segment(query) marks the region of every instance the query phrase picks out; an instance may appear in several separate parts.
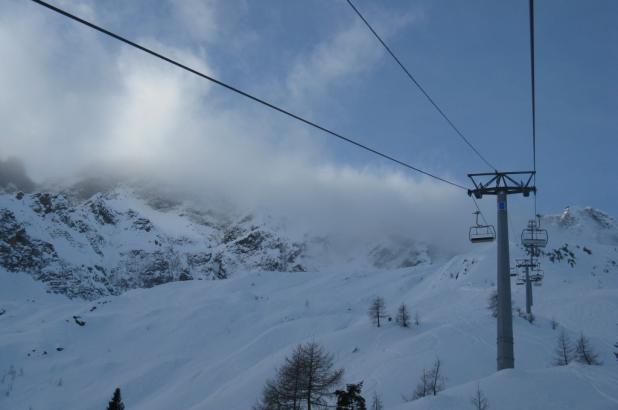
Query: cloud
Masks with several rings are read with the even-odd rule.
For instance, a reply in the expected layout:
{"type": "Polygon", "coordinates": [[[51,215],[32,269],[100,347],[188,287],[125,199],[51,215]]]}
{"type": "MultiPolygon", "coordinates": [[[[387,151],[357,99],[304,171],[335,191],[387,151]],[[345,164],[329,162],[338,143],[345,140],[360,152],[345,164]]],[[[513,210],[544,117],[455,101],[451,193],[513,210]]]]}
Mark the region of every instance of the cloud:
{"type": "Polygon", "coordinates": [[[325,93],[327,88],[336,82],[348,80],[348,77],[364,73],[372,69],[382,55],[382,50],[373,44],[374,39],[361,22],[356,22],[348,28],[337,33],[331,39],[320,44],[307,56],[302,56],[294,65],[287,78],[287,87],[295,98],[305,98],[309,95],[321,95],[325,93]]]}
{"type": "Polygon", "coordinates": [[[181,1],[170,1],[171,7],[182,27],[190,32],[196,38],[203,41],[212,42],[218,39],[219,29],[217,22],[217,0],[185,0],[181,1]]]}
{"type": "MultiPolygon", "coordinates": [[[[7,60],[0,81],[0,143],[3,150],[0,157],[15,156],[23,159],[31,175],[38,181],[54,178],[75,178],[103,168],[121,174],[147,176],[179,191],[191,192],[209,204],[225,204],[238,212],[256,211],[278,217],[299,232],[343,234],[351,243],[358,237],[373,239],[392,234],[405,234],[435,243],[449,241],[459,247],[465,235],[464,216],[470,209],[463,195],[450,187],[385,167],[359,168],[338,164],[322,148],[308,129],[240,98],[231,103],[222,90],[196,77],[129,48],[116,46],[74,24],[60,23],[55,17],[15,2],[0,7],[0,52],[7,60]]],[[[285,83],[303,100],[306,94],[327,93],[327,86],[346,77],[358,76],[379,62],[381,51],[357,22],[320,44],[292,69],[285,83]]],[[[141,39],[155,49],[174,56],[191,66],[216,75],[207,58],[197,58],[192,50],[173,47],[151,39],[141,39]]]]}
{"type": "MultiPolygon", "coordinates": [[[[287,88],[295,99],[304,99],[324,95],[328,88],[339,83],[349,84],[354,79],[375,69],[377,64],[381,61],[385,54],[383,48],[361,20],[353,14],[353,20],[344,28],[315,46],[310,53],[299,56],[287,77],[286,82],[287,88]]],[[[418,20],[423,16],[421,12],[417,10],[396,15],[380,12],[376,14],[375,28],[381,35],[382,39],[387,39],[418,20]]]]}

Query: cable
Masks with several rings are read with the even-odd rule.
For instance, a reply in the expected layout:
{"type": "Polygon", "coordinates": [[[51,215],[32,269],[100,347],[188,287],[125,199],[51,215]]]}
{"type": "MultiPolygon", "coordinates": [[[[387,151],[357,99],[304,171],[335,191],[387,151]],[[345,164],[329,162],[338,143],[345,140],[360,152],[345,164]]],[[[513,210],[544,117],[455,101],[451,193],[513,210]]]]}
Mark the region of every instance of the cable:
{"type": "Polygon", "coordinates": [[[380,152],[368,146],[351,139],[311,121],[299,116],[246,92],[185,65],[132,41],[63,10],[41,0],[31,0],[34,2],[51,10],[122,42],[167,62],[191,73],[208,80],[218,85],[283,114],[324,132],[335,137],[404,167],[415,171],[450,185],[465,190],[469,189],[464,186],[435,175],[429,172],[420,169],[386,154],[380,152]]]}
{"type": "Polygon", "coordinates": [[[470,142],[454,124],[420,84],[392,51],[361,13],[354,5],[351,0],[347,0],[347,2],[377,39],[396,62],[409,78],[416,86],[457,134],[477,155],[486,164],[495,171],[497,172],[497,168],[490,163],[470,142]]]}
{"type": "Polygon", "coordinates": [[[470,197],[474,203],[474,204],[482,219],[485,225],[489,225],[487,221],[484,216],[484,215],[479,206],[476,200],[473,196],[470,196],[470,197]]]}
{"type": "MultiPolygon", "coordinates": [[[[531,103],[532,111],[532,135],[533,155],[534,185],[536,188],[536,114],[535,81],[535,62],[534,39],[534,0],[529,0],[529,13],[530,35],[530,51],[531,73],[531,89],[532,105],[531,103]]],[[[537,200],[536,189],[534,192],[534,213],[536,218],[537,210],[537,200]]]]}

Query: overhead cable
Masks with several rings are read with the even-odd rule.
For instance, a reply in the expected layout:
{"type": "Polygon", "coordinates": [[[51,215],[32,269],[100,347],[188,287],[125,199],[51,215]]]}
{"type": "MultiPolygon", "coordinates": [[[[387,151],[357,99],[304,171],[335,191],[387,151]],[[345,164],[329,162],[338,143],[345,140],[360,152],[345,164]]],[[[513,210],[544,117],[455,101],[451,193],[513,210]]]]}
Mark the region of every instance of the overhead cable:
{"type": "MultiPolygon", "coordinates": [[[[534,0],[529,0],[529,20],[530,42],[530,52],[531,74],[531,93],[532,101],[531,105],[532,111],[532,136],[533,158],[534,184],[536,187],[536,109],[535,86],[535,71],[534,30],[534,0]]],[[[536,189],[534,195],[534,212],[536,217],[537,211],[536,196],[536,189]]]]}
{"type": "Polygon", "coordinates": [[[273,104],[215,78],[181,63],[171,58],[150,49],[81,18],[41,0],[32,0],[32,1],[53,11],[91,28],[124,43],[198,76],[265,106],[306,124],[339,139],[404,167],[463,190],[468,190],[464,186],[423,170],[375,149],[351,139],[318,124],[277,106],[273,104]]]}
{"type": "Polygon", "coordinates": [[[455,125],[440,107],[409,71],[391,49],[374,29],[368,21],[354,5],[351,0],[347,0],[347,2],[360,18],[376,38],[391,56],[408,77],[416,86],[437,111],[446,121],[456,133],[476,154],[484,163],[497,172],[497,168],[489,162],[471,142],[464,135],[455,125]]]}

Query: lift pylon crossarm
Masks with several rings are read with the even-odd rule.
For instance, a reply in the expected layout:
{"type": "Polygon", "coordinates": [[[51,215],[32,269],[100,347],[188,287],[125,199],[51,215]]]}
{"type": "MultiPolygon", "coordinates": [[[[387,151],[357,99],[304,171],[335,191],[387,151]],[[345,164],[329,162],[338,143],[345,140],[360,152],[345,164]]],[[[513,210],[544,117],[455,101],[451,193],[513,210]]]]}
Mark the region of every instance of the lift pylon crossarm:
{"type": "Polygon", "coordinates": [[[516,262],[516,267],[519,268],[540,269],[540,263],[537,261],[532,261],[529,259],[517,259],[516,262]]]}
{"type": "Polygon", "coordinates": [[[507,194],[514,194],[521,193],[526,197],[536,192],[536,187],[531,185],[536,171],[515,171],[511,172],[475,173],[467,175],[472,181],[474,188],[467,191],[469,196],[474,195],[478,200],[484,195],[497,195],[500,191],[507,194]],[[514,179],[524,176],[519,182],[514,179]],[[480,180],[487,180],[483,182],[480,180]]]}

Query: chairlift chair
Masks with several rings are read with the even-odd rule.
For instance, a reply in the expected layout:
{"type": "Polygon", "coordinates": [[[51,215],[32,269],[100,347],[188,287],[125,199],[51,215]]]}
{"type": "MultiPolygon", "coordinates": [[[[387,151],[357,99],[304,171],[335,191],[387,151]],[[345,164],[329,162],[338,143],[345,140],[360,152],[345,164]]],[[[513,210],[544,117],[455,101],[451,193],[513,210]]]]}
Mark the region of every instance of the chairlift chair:
{"type": "Polygon", "coordinates": [[[472,243],[479,243],[490,242],[494,241],[496,237],[496,233],[493,225],[484,225],[480,224],[478,219],[480,212],[478,211],[473,212],[476,216],[476,225],[471,227],[469,231],[469,238],[472,243]]]}
{"type": "Polygon", "coordinates": [[[530,275],[530,280],[534,282],[539,282],[543,280],[544,274],[542,270],[535,270],[537,271],[533,271],[530,275]]]}
{"type": "Polygon", "coordinates": [[[547,245],[548,241],[548,235],[547,230],[539,228],[539,224],[535,220],[530,220],[527,227],[522,231],[521,238],[521,242],[524,247],[529,248],[543,248],[547,245]]]}

